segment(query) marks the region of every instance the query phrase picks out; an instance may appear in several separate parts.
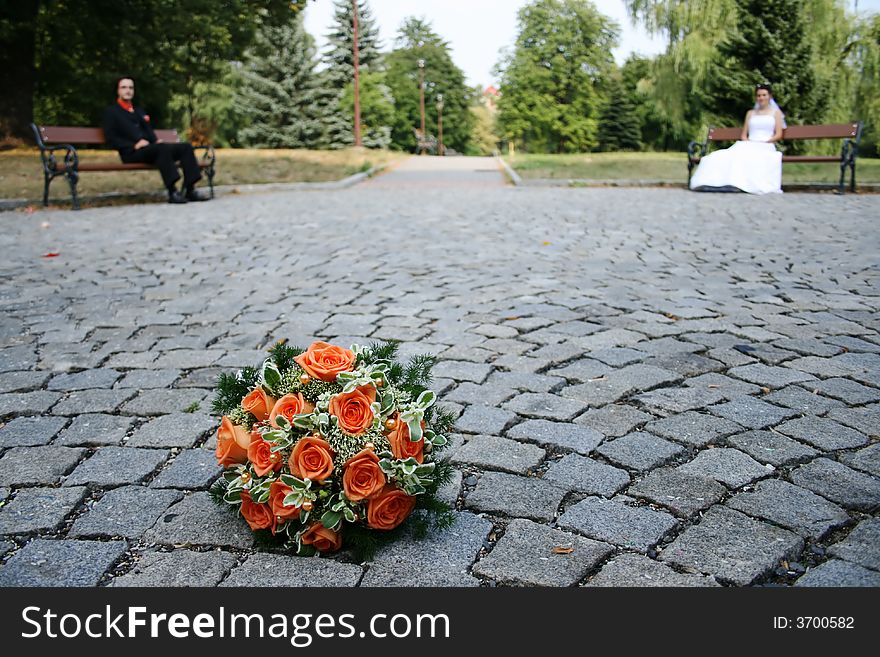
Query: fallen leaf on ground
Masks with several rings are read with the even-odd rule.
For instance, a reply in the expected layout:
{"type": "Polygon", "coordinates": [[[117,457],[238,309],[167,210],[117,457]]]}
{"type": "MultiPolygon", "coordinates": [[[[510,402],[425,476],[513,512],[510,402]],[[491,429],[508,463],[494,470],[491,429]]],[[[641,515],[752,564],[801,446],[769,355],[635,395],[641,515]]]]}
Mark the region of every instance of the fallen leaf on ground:
{"type": "Polygon", "coordinates": [[[43,258],[51,258],[56,257],[60,255],[58,252],[49,252],[42,255],[43,258]]]}
{"type": "Polygon", "coordinates": [[[554,554],[569,554],[574,552],[574,548],[569,546],[556,546],[551,549],[554,554]]]}

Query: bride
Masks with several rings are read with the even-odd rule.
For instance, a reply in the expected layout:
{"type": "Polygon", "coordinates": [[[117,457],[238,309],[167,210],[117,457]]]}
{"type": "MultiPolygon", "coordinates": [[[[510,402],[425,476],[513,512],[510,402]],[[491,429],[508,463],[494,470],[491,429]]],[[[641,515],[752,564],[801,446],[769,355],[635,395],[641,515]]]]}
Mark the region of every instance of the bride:
{"type": "Polygon", "coordinates": [[[735,187],[745,192],[757,194],[781,193],[781,175],[782,153],[777,151],[774,144],[781,139],[785,125],[783,114],[772,97],[772,90],[768,84],[761,84],[756,86],[756,106],[747,113],[740,141],[736,142],[729,148],[715,151],[702,158],[690,182],[690,189],[701,191],[710,191],[714,188],[735,187]]]}

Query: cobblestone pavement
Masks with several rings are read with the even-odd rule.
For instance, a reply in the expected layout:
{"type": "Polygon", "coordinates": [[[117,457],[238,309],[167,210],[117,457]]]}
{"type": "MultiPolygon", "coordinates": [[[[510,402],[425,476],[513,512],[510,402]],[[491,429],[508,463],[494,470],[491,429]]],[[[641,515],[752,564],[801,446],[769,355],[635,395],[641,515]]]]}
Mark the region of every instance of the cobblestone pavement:
{"type": "Polygon", "coordinates": [[[433,185],[408,169],[344,191],[228,196],[196,206],[156,205],[2,215],[0,279],[0,412],[0,585],[262,585],[269,570],[286,585],[676,585],[880,585],[880,295],[878,273],[880,197],[789,194],[770,198],[649,189],[547,189],[498,187],[480,161],[474,173],[433,185]],[[217,373],[260,361],[267,346],[282,336],[303,345],[318,337],[344,343],[398,338],[403,354],[439,353],[436,387],[460,416],[451,454],[461,473],[443,494],[456,505],[456,525],[423,541],[401,540],[362,565],[343,553],[331,559],[306,559],[256,550],[244,521],[214,507],[205,491],[216,476],[209,398],[217,373]]]}

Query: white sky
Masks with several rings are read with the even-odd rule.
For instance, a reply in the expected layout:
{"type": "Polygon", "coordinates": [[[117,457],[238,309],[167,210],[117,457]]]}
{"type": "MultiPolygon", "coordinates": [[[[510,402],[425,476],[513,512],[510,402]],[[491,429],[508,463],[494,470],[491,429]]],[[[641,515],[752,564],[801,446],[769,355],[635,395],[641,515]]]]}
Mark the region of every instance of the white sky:
{"type": "MultiPolygon", "coordinates": [[[[377,21],[385,51],[391,50],[397,30],[405,18],[413,15],[426,18],[431,22],[435,31],[451,45],[453,61],[463,70],[470,85],[499,84],[490,71],[499,58],[499,51],[503,47],[512,45],[516,34],[516,12],[529,0],[370,0],[370,6],[377,21]]],[[[633,26],[626,13],[623,0],[592,0],[600,11],[615,20],[621,28],[620,45],[614,52],[615,59],[621,64],[632,51],[649,56],[664,51],[665,42],[662,37],[650,37],[641,26],[633,26]]],[[[306,28],[316,39],[319,50],[326,44],[324,36],[332,22],[333,0],[309,0],[306,10],[306,28]]],[[[846,0],[850,10],[857,5],[860,13],[880,11],[880,0],[846,0]]]]}

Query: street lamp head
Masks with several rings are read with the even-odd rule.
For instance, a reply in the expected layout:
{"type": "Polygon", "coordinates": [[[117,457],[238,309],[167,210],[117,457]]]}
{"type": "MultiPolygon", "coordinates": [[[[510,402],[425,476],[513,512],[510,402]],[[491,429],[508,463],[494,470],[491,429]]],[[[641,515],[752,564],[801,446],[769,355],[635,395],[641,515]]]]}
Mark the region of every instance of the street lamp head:
{"type": "Polygon", "coordinates": [[[425,60],[423,59],[419,59],[417,63],[419,68],[424,68],[425,66],[425,60]]]}

